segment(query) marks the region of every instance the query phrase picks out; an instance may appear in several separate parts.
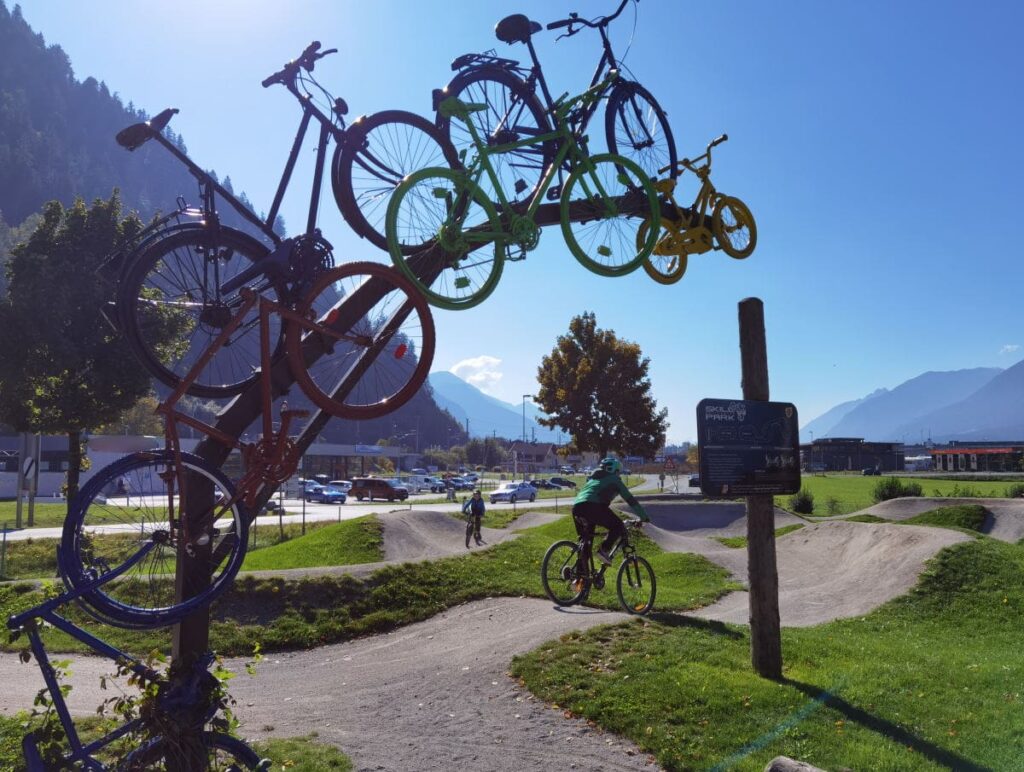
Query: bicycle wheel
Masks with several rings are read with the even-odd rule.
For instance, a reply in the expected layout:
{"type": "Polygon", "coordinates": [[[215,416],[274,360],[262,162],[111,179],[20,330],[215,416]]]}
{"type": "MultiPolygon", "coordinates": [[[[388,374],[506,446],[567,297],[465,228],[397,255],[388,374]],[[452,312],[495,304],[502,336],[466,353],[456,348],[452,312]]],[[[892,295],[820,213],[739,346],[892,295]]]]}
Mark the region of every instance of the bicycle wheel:
{"type": "Polygon", "coordinates": [[[620,566],[617,576],[617,593],[620,603],[627,613],[642,615],[647,614],[653,606],[656,593],[656,579],[652,568],[645,558],[635,555],[626,558],[620,566]]]}
{"type": "MultiPolygon", "coordinates": [[[[136,257],[118,289],[118,315],[129,346],[142,365],[160,381],[175,388],[230,321],[241,302],[237,292],[227,296],[219,290],[225,282],[268,254],[267,248],[245,234],[223,226],[217,229],[193,228],[174,233],[154,243],[136,257]]],[[[255,371],[260,361],[258,309],[254,307],[224,346],[219,348],[187,391],[194,396],[221,398],[237,394],[256,379],[255,371]]],[[[249,286],[272,299],[284,296],[284,285],[261,276],[249,286]]],[[[280,323],[272,314],[271,342],[275,347],[281,340],[280,323]]]]}
{"type": "MultiPolygon", "coordinates": [[[[212,771],[259,770],[262,760],[254,750],[241,740],[224,733],[207,731],[202,733],[199,754],[205,754],[205,765],[201,768],[212,771]]],[[[196,759],[177,742],[165,737],[158,737],[133,752],[116,768],[120,772],[132,772],[148,770],[188,769],[202,764],[203,759],[196,759]],[[196,762],[189,767],[187,762],[196,762]]]]}
{"type": "Polygon", "coordinates": [[[559,606],[569,606],[581,602],[589,592],[589,573],[580,552],[578,543],[567,540],[556,541],[549,547],[543,558],[541,570],[541,579],[546,595],[559,606]]]}
{"type": "Polygon", "coordinates": [[[402,183],[390,202],[387,215],[388,244],[392,260],[402,273],[411,280],[432,305],[451,310],[470,308],[480,303],[493,292],[503,271],[505,238],[495,207],[476,184],[466,179],[465,174],[442,168],[430,168],[414,173],[402,183]],[[406,253],[406,244],[430,244],[411,254],[406,253]]]}
{"type": "Polygon", "coordinates": [[[286,324],[286,348],[292,373],[303,392],[320,408],[335,416],[353,419],[374,418],[395,410],[413,397],[426,378],[434,355],[435,329],[429,306],[413,284],[392,268],[378,263],[354,262],[333,269],[320,277],[296,310],[304,318],[317,321],[316,327],[291,320],[286,324]]]}
{"type": "Polygon", "coordinates": [[[660,210],[656,193],[648,178],[635,163],[619,156],[604,154],[581,160],[567,179],[561,198],[561,226],[567,245],[576,259],[591,271],[606,276],[623,276],[638,268],[643,260],[651,254],[658,237],[657,229],[649,229],[638,247],[638,231],[644,222],[660,222],[660,210]]]}
{"type": "MultiPolygon", "coordinates": [[[[551,123],[545,110],[538,98],[516,74],[500,68],[485,67],[465,70],[456,75],[445,89],[444,95],[456,97],[464,102],[486,104],[487,110],[472,113],[470,117],[482,140],[493,146],[526,140],[552,131],[551,123]]],[[[550,166],[557,149],[554,139],[544,143],[490,156],[490,161],[494,168],[503,192],[510,203],[529,200],[537,189],[546,169],[550,166]]],[[[445,117],[438,111],[436,123],[441,132],[450,140],[457,153],[465,153],[465,163],[477,155],[468,126],[462,120],[445,117]]],[[[481,184],[491,201],[498,200],[488,177],[481,184]]]]}
{"type": "Polygon", "coordinates": [[[162,449],[129,455],[102,469],[85,484],[72,502],[63,530],[58,556],[61,573],[68,589],[80,589],[103,575],[125,568],[117,577],[84,593],[81,599],[104,620],[122,627],[154,628],[173,624],[213,599],[229,586],[240,566],[245,553],[248,521],[239,502],[226,506],[216,502],[231,502],[235,496],[232,483],[218,470],[196,456],[182,453],[182,466],[190,496],[208,498],[211,522],[192,535],[196,556],[178,558],[182,530],[169,527],[168,505],[173,505],[176,521],[179,516],[181,499],[173,453],[162,449]],[[193,569],[186,561],[205,561],[199,566],[210,575],[210,583],[194,597],[180,601],[175,599],[175,579],[179,568],[193,569]],[[127,495],[115,493],[122,478],[127,480],[127,495]],[[209,550],[202,545],[206,538],[209,550]]]}
{"type": "MultiPolygon", "coordinates": [[[[459,168],[460,164],[455,149],[447,139],[430,121],[416,114],[398,110],[388,110],[359,119],[348,128],[344,141],[336,146],[331,165],[331,182],[336,202],[343,216],[356,233],[381,249],[387,250],[385,220],[388,203],[400,182],[411,173],[429,167],[459,168]]],[[[413,253],[424,245],[409,244],[405,248],[413,253]]]]}
{"type": "MultiPolygon", "coordinates": [[[[675,254],[668,252],[672,247],[672,241],[678,237],[678,226],[670,220],[661,218],[661,229],[654,249],[648,257],[643,260],[642,265],[646,273],[655,281],[668,286],[680,280],[685,273],[688,263],[687,253],[675,254]]],[[[646,242],[648,234],[649,221],[644,220],[637,232],[637,250],[641,249],[646,242]]]]}
{"type": "Polygon", "coordinates": [[[747,206],[737,198],[723,195],[715,204],[712,217],[712,230],[718,243],[726,254],[735,259],[744,259],[752,253],[756,245],[757,235],[756,224],[747,206]]]}
{"type": "Polygon", "coordinates": [[[659,177],[659,170],[667,166],[672,166],[668,176],[674,177],[679,174],[676,164],[676,149],[672,133],[666,115],[652,95],[640,84],[629,81],[619,81],[613,87],[606,106],[605,119],[606,140],[609,152],[631,159],[652,179],[659,177]]]}

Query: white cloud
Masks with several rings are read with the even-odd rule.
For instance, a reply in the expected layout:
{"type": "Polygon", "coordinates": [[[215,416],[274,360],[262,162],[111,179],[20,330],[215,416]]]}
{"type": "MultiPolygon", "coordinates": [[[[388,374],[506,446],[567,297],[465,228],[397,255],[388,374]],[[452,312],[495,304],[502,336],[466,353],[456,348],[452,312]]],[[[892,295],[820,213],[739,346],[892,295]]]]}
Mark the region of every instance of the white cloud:
{"type": "Polygon", "coordinates": [[[1021,346],[1017,344],[1006,344],[1001,347],[998,354],[1003,355],[1012,354],[1020,350],[1021,346]]]}
{"type": "Polygon", "coordinates": [[[477,357],[466,359],[456,363],[450,368],[450,372],[486,393],[491,394],[492,390],[501,380],[503,376],[500,367],[502,360],[498,358],[486,355],[482,355],[477,357]]]}

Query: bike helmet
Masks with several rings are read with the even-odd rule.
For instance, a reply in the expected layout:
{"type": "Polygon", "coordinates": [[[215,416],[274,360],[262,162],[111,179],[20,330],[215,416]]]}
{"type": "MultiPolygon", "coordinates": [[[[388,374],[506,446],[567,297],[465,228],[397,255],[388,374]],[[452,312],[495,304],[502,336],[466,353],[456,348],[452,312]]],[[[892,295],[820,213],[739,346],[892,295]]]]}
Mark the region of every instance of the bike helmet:
{"type": "Polygon", "coordinates": [[[601,468],[612,473],[617,474],[621,471],[621,464],[619,460],[613,457],[607,457],[600,462],[601,468]]]}
{"type": "Polygon", "coordinates": [[[501,41],[510,44],[518,42],[526,43],[534,33],[538,32],[542,29],[539,23],[532,21],[522,14],[515,14],[504,18],[496,25],[495,30],[496,37],[501,41]]]}

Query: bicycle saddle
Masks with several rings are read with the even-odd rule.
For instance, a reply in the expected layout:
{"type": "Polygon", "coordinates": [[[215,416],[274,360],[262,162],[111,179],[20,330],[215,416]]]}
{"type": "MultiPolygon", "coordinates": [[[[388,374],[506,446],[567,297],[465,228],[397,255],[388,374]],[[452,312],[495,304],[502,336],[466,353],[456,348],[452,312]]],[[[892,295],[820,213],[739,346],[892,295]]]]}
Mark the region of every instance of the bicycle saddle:
{"type": "Polygon", "coordinates": [[[522,14],[516,14],[505,17],[495,27],[496,36],[500,41],[510,44],[518,42],[527,43],[533,33],[539,32],[542,28],[538,22],[532,21],[522,14]]]}
{"type": "Polygon", "coordinates": [[[170,120],[172,116],[179,111],[175,108],[167,108],[148,122],[134,124],[118,132],[116,136],[117,143],[128,150],[133,151],[142,145],[155,134],[160,133],[170,120]]]}

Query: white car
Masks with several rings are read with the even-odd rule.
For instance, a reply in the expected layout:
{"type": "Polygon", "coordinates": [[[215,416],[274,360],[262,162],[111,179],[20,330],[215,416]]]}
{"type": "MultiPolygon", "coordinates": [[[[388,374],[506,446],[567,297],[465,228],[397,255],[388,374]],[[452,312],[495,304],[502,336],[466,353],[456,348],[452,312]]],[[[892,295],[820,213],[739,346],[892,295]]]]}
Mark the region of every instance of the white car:
{"type": "Polygon", "coordinates": [[[348,494],[352,486],[352,482],[345,480],[333,480],[328,483],[329,486],[339,489],[343,491],[348,494]]]}
{"type": "Polygon", "coordinates": [[[490,493],[490,503],[494,504],[500,501],[505,501],[513,503],[519,500],[527,500],[532,502],[536,499],[537,491],[532,485],[526,482],[508,482],[503,484],[497,489],[490,493]]]}

